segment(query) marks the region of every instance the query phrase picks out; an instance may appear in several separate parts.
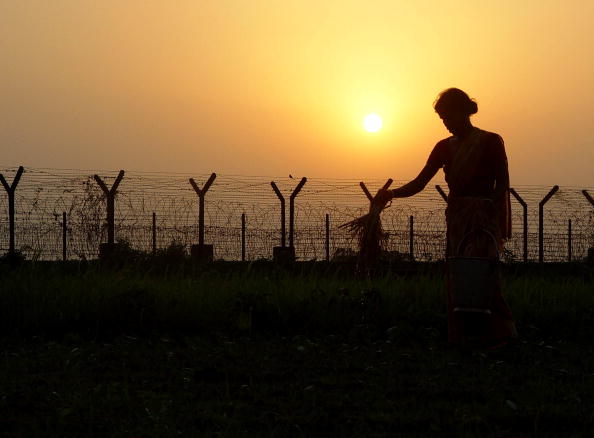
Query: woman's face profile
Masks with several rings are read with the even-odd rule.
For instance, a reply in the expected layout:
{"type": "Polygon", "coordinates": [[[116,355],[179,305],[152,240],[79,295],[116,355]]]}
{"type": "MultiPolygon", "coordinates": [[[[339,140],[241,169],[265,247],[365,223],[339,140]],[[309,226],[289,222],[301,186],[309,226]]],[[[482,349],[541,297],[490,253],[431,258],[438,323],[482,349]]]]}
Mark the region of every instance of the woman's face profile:
{"type": "Polygon", "coordinates": [[[447,130],[454,135],[462,132],[468,125],[468,120],[469,116],[463,112],[457,111],[443,111],[438,114],[447,130]]]}

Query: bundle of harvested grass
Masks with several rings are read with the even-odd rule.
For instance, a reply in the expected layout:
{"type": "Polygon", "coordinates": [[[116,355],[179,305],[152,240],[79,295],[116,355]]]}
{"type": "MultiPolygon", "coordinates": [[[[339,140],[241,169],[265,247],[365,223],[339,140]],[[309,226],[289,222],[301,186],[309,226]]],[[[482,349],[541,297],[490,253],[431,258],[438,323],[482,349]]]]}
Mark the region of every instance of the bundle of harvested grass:
{"type": "Polygon", "coordinates": [[[358,240],[359,252],[357,262],[357,270],[369,272],[378,262],[382,248],[388,240],[388,234],[383,230],[380,215],[382,211],[385,207],[372,202],[368,213],[358,218],[344,224],[339,228],[346,228],[353,237],[358,240]]]}

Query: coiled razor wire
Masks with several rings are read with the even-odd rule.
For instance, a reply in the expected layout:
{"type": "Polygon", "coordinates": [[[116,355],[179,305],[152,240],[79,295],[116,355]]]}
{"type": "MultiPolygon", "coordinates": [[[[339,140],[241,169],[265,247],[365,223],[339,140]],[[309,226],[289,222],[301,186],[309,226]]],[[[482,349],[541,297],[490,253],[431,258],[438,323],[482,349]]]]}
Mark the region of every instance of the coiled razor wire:
{"type": "MultiPolygon", "coordinates": [[[[62,259],[62,212],[67,214],[67,246],[69,259],[92,259],[98,257],[99,244],[107,240],[105,196],[91,175],[99,174],[109,187],[119,171],[37,168],[27,168],[15,192],[16,209],[15,230],[17,249],[29,258],[48,260],[62,259]]],[[[117,241],[125,241],[136,250],[151,251],[153,239],[152,214],[156,214],[156,240],[158,248],[165,248],[173,244],[188,248],[198,240],[198,197],[189,183],[190,176],[201,187],[211,174],[193,174],[127,171],[117,191],[115,211],[115,233],[117,241]]],[[[214,245],[214,259],[241,260],[241,215],[246,214],[245,236],[247,260],[272,257],[272,247],[280,245],[280,202],[270,186],[270,181],[275,181],[287,200],[299,178],[218,174],[205,199],[205,243],[214,245]]],[[[355,254],[357,244],[346,231],[337,227],[365,213],[369,204],[356,179],[309,178],[295,202],[295,224],[294,243],[297,259],[304,260],[325,259],[325,218],[328,213],[330,220],[330,256],[355,254]]],[[[407,255],[409,251],[409,217],[414,216],[414,259],[421,261],[440,260],[445,256],[445,202],[434,188],[435,180],[415,197],[396,200],[382,215],[383,224],[390,237],[387,249],[396,255],[407,255]]],[[[564,261],[568,259],[568,223],[572,221],[571,247],[574,260],[584,259],[594,243],[594,208],[581,193],[584,188],[594,195],[593,187],[562,187],[544,207],[544,261],[564,261]]],[[[538,260],[538,204],[552,186],[513,186],[528,205],[528,260],[538,260]]],[[[523,219],[521,206],[512,197],[512,216],[513,234],[506,246],[504,257],[509,260],[523,260],[523,219]]],[[[8,203],[5,191],[0,197],[0,253],[8,252],[8,203]]],[[[364,180],[372,194],[382,186],[386,179],[364,180]]],[[[9,182],[16,171],[14,167],[0,166],[0,171],[9,182]]],[[[395,181],[393,188],[408,181],[395,181]]],[[[443,181],[436,181],[445,188],[443,181]]]]}

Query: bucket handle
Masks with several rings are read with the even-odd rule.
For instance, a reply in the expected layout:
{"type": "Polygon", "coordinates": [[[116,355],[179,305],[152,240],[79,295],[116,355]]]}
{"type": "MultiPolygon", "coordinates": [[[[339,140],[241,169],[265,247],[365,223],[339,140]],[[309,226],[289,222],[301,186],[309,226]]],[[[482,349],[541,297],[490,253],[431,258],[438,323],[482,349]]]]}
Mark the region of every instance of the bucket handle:
{"type": "Polygon", "coordinates": [[[469,236],[473,233],[479,231],[481,231],[487,234],[492,238],[495,245],[496,253],[496,259],[499,259],[500,253],[499,255],[499,250],[497,241],[494,235],[489,231],[484,228],[478,227],[477,227],[465,234],[458,244],[457,252],[455,253],[460,254],[460,250],[462,246],[462,245],[467,238],[469,236]]]}

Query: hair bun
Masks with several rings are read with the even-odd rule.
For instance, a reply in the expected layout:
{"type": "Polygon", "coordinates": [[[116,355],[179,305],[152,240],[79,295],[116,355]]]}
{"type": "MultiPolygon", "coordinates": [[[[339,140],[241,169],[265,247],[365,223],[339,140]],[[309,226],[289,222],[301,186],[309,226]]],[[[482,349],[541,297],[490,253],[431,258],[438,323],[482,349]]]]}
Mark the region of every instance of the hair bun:
{"type": "Polygon", "coordinates": [[[469,116],[478,112],[478,104],[463,91],[457,88],[450,88],[441,92],[434,103],[434,108],[438,113],[451,112],[453,111],[458,112],[463,111],[469,116]]]}

